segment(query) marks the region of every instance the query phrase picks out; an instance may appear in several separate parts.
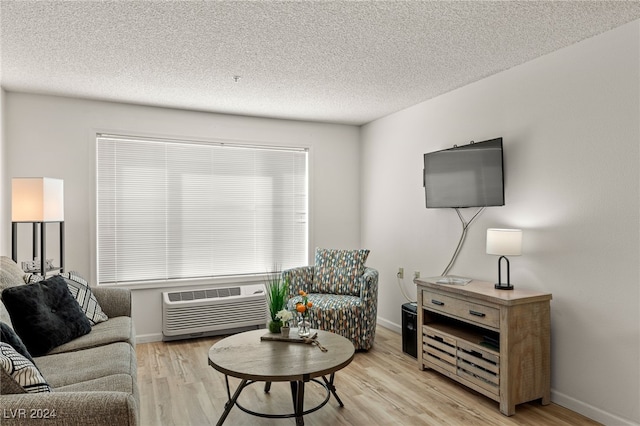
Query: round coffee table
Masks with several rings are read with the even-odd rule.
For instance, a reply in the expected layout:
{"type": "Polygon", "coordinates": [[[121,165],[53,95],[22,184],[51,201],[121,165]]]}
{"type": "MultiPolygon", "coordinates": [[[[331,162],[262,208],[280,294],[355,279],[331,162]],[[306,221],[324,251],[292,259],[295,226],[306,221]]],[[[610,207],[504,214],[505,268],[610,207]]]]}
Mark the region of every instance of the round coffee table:
{"type": "MultiPolygon", "coordinates": [[[[265,340],[261,340],[261,336],[276,337],[263,328],[230,336],[213,345],[209,351],[209,365],[225,375],[226,386],[229,400],[225,405],[225,410],[218,421],[217,425],[222,425],[234,405],[246,412],[253,415],[272,418],[286,418],[295,417],[297,425],[304,425],[303,415],[315,411],[325,405],[332,394],[340,405],[344,405],[337,395],[333,384],[335,372],[348,365],[353,359],[355,350],[353,344],[347,339],[334,333],[318,330],[317,341],[328,350],[324,353],[318,346],[304,343],[265,340]],[[247,409],[238,404],[237,399],[244,388],[255,382],[265,382],[265,392],[269,392],[271,382],[290,382],[295,413],[285,414],[268,414],[258,413],[247,409]],[[304,410],[304,385],[310,381],[318,383],[327,388],[327,398],[313,409],[304,410]],[[228,376],[239,378],[241,382],[232,396],[230,391],[228,376]],[[322,378],[323,383],[313,378],[322,378]]],[[[291,336],[297,336],[297,329],[291,328],[291,336]]],[[[316,334],[315,329],[311,334],[316,334]]]]}

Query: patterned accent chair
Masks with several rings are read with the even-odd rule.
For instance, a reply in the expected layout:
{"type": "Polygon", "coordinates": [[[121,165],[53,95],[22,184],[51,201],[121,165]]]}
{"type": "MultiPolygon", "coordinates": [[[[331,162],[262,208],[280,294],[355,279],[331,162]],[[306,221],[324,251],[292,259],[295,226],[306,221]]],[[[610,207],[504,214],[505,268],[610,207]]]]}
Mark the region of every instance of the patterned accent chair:
{"type": "Polygon", "coordinates": [[[341,250],[316,248],[315,265],[296,268],[283,271],[283,278],[289,280],[290,296],[288,307],[295,312],[295,304],[301,300],[298,291],[303,290],[308,293],[308,299],[313,305],[310,311],[311,327],[339,334],[351,340],[357,350],[369,350],[374,342],[376,328],[378,283],[378,270],[364,266],[370,250],[341,250]]]}

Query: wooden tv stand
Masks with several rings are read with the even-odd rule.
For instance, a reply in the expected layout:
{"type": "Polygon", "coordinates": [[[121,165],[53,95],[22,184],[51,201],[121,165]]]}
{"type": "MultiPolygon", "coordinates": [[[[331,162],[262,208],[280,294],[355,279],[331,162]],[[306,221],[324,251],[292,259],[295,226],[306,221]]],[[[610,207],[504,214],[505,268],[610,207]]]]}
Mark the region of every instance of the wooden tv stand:
{"type": "Polygon", "coordinates": [[[539,399],[544,406],[550,403],[550,306],[551,294],[531,291],[517,288],[513,290],[496,290],[493,283],[472,280],[468,285],[436,284],[439,277],[413,280],[417,286],[418,326],[418,365],[421,370],[433,369],[498,402],[502,413],[508,416],[514,415],[517,404],[539,399]]]}

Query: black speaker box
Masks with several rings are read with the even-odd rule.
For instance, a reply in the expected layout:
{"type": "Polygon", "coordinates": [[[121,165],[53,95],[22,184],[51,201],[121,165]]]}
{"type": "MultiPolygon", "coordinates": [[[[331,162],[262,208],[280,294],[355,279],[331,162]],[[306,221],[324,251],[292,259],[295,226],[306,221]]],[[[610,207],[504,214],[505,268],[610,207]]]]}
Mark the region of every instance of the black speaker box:
{"type": "Polygon", "coordinates": [[[406,303],[402,305],[402,348],[403,352],[417,359],[417,305],[414,303],[406,303]]]}

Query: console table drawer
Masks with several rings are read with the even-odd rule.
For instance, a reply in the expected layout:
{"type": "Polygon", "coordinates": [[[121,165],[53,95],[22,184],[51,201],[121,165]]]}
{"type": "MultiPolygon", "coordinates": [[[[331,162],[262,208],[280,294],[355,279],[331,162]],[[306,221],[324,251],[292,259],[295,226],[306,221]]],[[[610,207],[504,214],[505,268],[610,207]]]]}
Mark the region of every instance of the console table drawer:
{"type": "Polygon", "coordinates": [[[499,329],[499,323],[500,313],[499,309],[483,305],[473,303],[460,299],[427,290],[423,290],[423,308],[430,309],[444,313],[469,321],[488,326],[492,328],[499,329]]]}
{"type": "Polygon", "coordinates": [[[423,325],[423,347],[424,359],[428,362],[435,364],[455,375],[457,371],[457,349],[456,340],[429,327],[423,325]]]}
{"type": "Polygon", "coordinates": [[[474,345],[462,341],[457,344],[457,365],[458,369],[457,374],[488,391],[495,395],[500,395],[500,356],[484,350],[474,345]]]}

